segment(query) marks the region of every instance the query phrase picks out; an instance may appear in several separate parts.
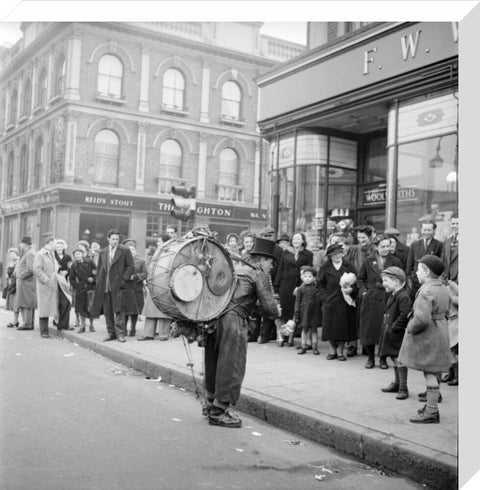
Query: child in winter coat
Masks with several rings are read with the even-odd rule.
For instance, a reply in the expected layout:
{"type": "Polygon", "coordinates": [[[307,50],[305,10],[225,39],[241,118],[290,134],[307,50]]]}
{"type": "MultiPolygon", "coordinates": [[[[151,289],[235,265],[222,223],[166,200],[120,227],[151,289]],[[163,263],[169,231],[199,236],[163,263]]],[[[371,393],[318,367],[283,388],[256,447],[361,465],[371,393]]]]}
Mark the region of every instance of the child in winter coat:
{"type": "Polygon", "coordinates": [[[416,274],[421,286],[416,296],[411,317],[409,320],[399,356],[399,361],[404,365],[412,369],[423,371],[426,382],[426,405],[418,411],[418,415],[410,418],[410,422],[423,424],[440,422],[438,406],[439,396],[439,378],[441,373],[448,371],[450,364],[449,336],[447,320],[449,313],[451,299],[448,289],[443,283],[440,277],[444,270],[444,265],[441,259],[433,255],[425,255],[419,261],[416,274]]]}
{"type": "Polygon", "coordinates": [[[406,399],[409,395],[407,387],[407,382],[408,368],[400,363],[397,358],[401,347],[412,306],[411,299],[405,288],[406,276],[403,270],[395,266],[385,268],[382,272],[382,278],[383,286],[387,293],[387,298],[384,310],[382,330],[379,343],[379,357],[392,357],[395,380],[385,388],[380,389],[382,392],[399,394],[395,397],[400,400],[406,399]]]}
{"type": "Polygon", "coordinates": [[[313,267],[307,266],[302,269],[302,284],[296,289],[294,315],[296,325],[301,327],[301,348],[298,353],[300,355],[307,353],[307,342],[310,333],[311,335],[311,343],[314,355],[319,355],[318,346],[318,339],[317,328],[320,323],[320,305],[315,280],[317,275],[316,271],[313,267]]]}

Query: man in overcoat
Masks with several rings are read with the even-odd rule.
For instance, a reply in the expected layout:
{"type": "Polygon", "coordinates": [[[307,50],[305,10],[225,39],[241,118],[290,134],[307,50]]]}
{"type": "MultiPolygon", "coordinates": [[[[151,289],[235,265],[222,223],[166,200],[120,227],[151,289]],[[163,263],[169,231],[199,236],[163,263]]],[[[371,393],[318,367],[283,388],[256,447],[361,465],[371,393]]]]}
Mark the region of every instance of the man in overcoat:
{"type": "Polygon", "coordinates": [[[127,328],[129,318],[131,323],[130,330],[128,334],[130,336],[136,336],[136,326],[139,314],[141,314],[144,307],[145,300],[144,283],[147,278],[148,273],[145,260],[141,256],[137,254],[136,248],[137,244],[136,240],[129,238],[122,242],[122,244],[128,247],[132,254],[134,261],[134,272],[127,282],[127,293],[125,301],[125,310],[126,314],[125,323],[127,328]]]}
{"type": "Polygon", "coordinates": [[[125,342],[126,331],[125,326],[125,295],[126,283],[134,273],[134,261],[129,248],[119,243],[120,232],[116,229],[111,229],[107,232],[108,246],[100,250],[97,269],[97,280],[93,308],[93,316],[97,317],[103,314],[106,320],[108,336],[103,341],[109,341],[117,339],[120,342],[125,342]]]}
{"type": "MultiPolygon", "coordinates": [[[[34,261],[34,273],[36,280],[36,284],[40,333],[43,338],[49,338],[48,327],[48,323],[49,317],[58,318],[59,312],[59,285],[57,273],[59,268],[59,265],[55,258],[54,253],[56,246],[56,241],[51,235],[45,239],[43,248],[35,254],[34,261]]],[[[62,329],[59,322],[58,330],[62,329]]],[[[66,324],[68,328],[68,318],[66,324]]]]}
{"type": "Polygon", "coordinates": [[[24,236],[21,241],[19,246],[21,253],[21,257],[18,263],[17,270],[17,283],[18,304],[23,320],[23,325],[19,326],[16,330],[32,330],[34,327],[34,311],[37,307],[36,283],[33,271],[35,253],[32,248],[32,240],[30,236],[24,236]]]}
{"type": "Polygon", "coordinates": [[[441,257],[444,263],[445,270],[444,271],[444,275],[447,280],[455,281],[458,285],[458,243],[459,221],[458,214],[453,214],[450,223],[452,235],[446,239],[443,245],[441,257]]]}
{"type": "Polygon", "coordinates": [[[411,282],[410,294],[413,299],[420,285],[416,273],[419,260],[425,255],[431,255],[441,257],[443,245],[442,242],[434,238],[437,226],[435,222],[431,221],[423,221],[421,229],[421,233],[422,237],[418,240],[413,242],[410,246],[407,262],[406,273],[411,282]]]}
{"type": "Polygon", "coordinates": [[[450,359],[449,338],[447,320],[451,301],[449,291],[440,278],[444,268],[442,260],[434,255],[426,255],[419,260],[417,268],[417,276],[421,286],[415,299],[412,316],[409,320],[398,358],[403,366],[423,372],[426,383],[426,405],[418,411],[418,416],[411,417],[410,422],[415,423],[439,423],[440,419],[438,410],[439,392],[439,374],[447,371],[450,365],[450,359]]]}

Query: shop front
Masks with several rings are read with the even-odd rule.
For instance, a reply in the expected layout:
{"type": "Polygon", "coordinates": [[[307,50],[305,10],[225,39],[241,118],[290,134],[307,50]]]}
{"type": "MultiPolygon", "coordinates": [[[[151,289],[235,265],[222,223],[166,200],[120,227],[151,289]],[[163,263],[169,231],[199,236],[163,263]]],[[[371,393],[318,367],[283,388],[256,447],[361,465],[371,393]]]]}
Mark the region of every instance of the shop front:
{"type": "Polygon", "coordinates": [[[90,241],[97,238],[105,247],[107,243],[107,231],[112,228],[118,229],[122,238],[133,237],[137,240],[139,253],[143,253],[149,245],[154,245],[168,225],[173,225],[181,236],[196,225],[208,225],[211,230],[217,232],[220,240],[225,241],[227,234],[233,232],[239,233],[247,229],[257,231],[265,226],[267,219],[267,210],[263,209],[242,207],[224,203],[220,205],[201,202],[197,202],[195,218],[187,222],[175,220],[170,214],[172,207],[170,200],[147,196],[119,194],[108,192],[81,190],[58,187],[26,198],[12,200],[2,203],[0,209],[2,216],[0,222],[3,229],[2,256],[10,246],[17,246],[23,235],[30,235],[37,249],[41,247],[45,235],[52,234],[67,241],[70,251],[81,238],[90,241]]]}
{"type": "Polygon", "coordinates": [[[456,26],[451,23],[382,23],[343,44],[339,42],[331,47],[322,47],[283,65],[258,79],[261,96],[259,128],[270,144],[270,173],[272,188],[272,225],[282,233],[291,233],[296,230],[306,232],[309,248],[314,251],[324,247],[331,233],[353,225],[370,224],[379,232],[390,226],[400,229],[402,241],[409,243],[417,237],[422,220],[431,219],[437,221],[437,238],[444,239],[449,232],[448,219],[458,208],[458,51],[456,26]]]}

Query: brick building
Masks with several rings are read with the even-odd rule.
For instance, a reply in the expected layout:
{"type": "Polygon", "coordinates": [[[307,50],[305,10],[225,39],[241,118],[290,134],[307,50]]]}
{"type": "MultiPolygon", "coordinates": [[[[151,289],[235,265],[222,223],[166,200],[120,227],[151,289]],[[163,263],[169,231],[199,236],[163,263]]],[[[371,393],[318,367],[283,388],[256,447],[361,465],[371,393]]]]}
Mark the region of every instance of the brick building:
{"type": "Polygon", "coordinates": [[[224,238],[229,231],[257,230],[265,225],[268,196],[265,143],[257,131],[257,89],[254,79],[284,60],[302,53],[304,46],[260,34],[261,23],[196,22],[106,23],[39,23],[22,23],[23,38],[11,48],[0,51],[0,248],[3,257],[8,247],[17,245],[22,235],[30,234],[38,247],[45,233],[51,233],[73,245],[81,238],[105,240],[105,232],[112,227],[118,227],[123,236],[135,236],[141,251],[172,223],[183,228],[205,223],[224,238]],[[194,221],[187,224],[175,221],[170,215],[171,185],[197,186],[197,210],[194,221]]]}

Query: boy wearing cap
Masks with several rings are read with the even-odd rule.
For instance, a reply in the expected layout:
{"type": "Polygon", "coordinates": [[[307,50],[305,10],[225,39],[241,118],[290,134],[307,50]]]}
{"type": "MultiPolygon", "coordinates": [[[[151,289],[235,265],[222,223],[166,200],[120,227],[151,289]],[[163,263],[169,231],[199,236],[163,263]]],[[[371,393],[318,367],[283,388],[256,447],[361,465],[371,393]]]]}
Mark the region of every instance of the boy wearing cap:
{"type": "Polygon", "coordinates": [[[310,332],[311,335],[311,343],[314,355],[319,355],[318,346],[318,339],[317,328],[320,324],[320,305],[318,295],[318,290],[315,284],[317,273],[313,267],[309,266],[304,266],[301,271],[302,283],[296,290],[295,299],[294,317],[296,325],[301,327],[301,348],[297,354],[302,355],[307,352],[307,341],[310,332]]]}
{"type": "Polygon", "coordinates": [[[412,303],[408,293],[405,289],[406,276],[403,270],[395,266],[385,268],[382,272],[382,282],[388,296],[385,304],[382,330],[379,343],[379,353],[380,357],[392,357],[395,380],[385,388],[382,388],[382,392],[399,394],[395,397],[400,400],[408,398],[407,378],[408,370],[407,366],[402,366],[398,360],[398,356],[402,343],[408,321],[408,316],[412,307],[412,303]]]}
{"type": "Polygon", "coordinates": [[[418,411],[418,415],[411,418],[410,423],[439,423],[440,419],[438,410],[439,392],[439,374],[448,371],[450,364],[449,339],[447,320],[451,301],[449,291],[440,278],[444,270],[444,264],[439,257],[432,255],[425,255],[419,261],[416,274],[420,287],[417,293],[398,359],[405,366],[423,372],[426,380],[426,405],[418,411]]]}

